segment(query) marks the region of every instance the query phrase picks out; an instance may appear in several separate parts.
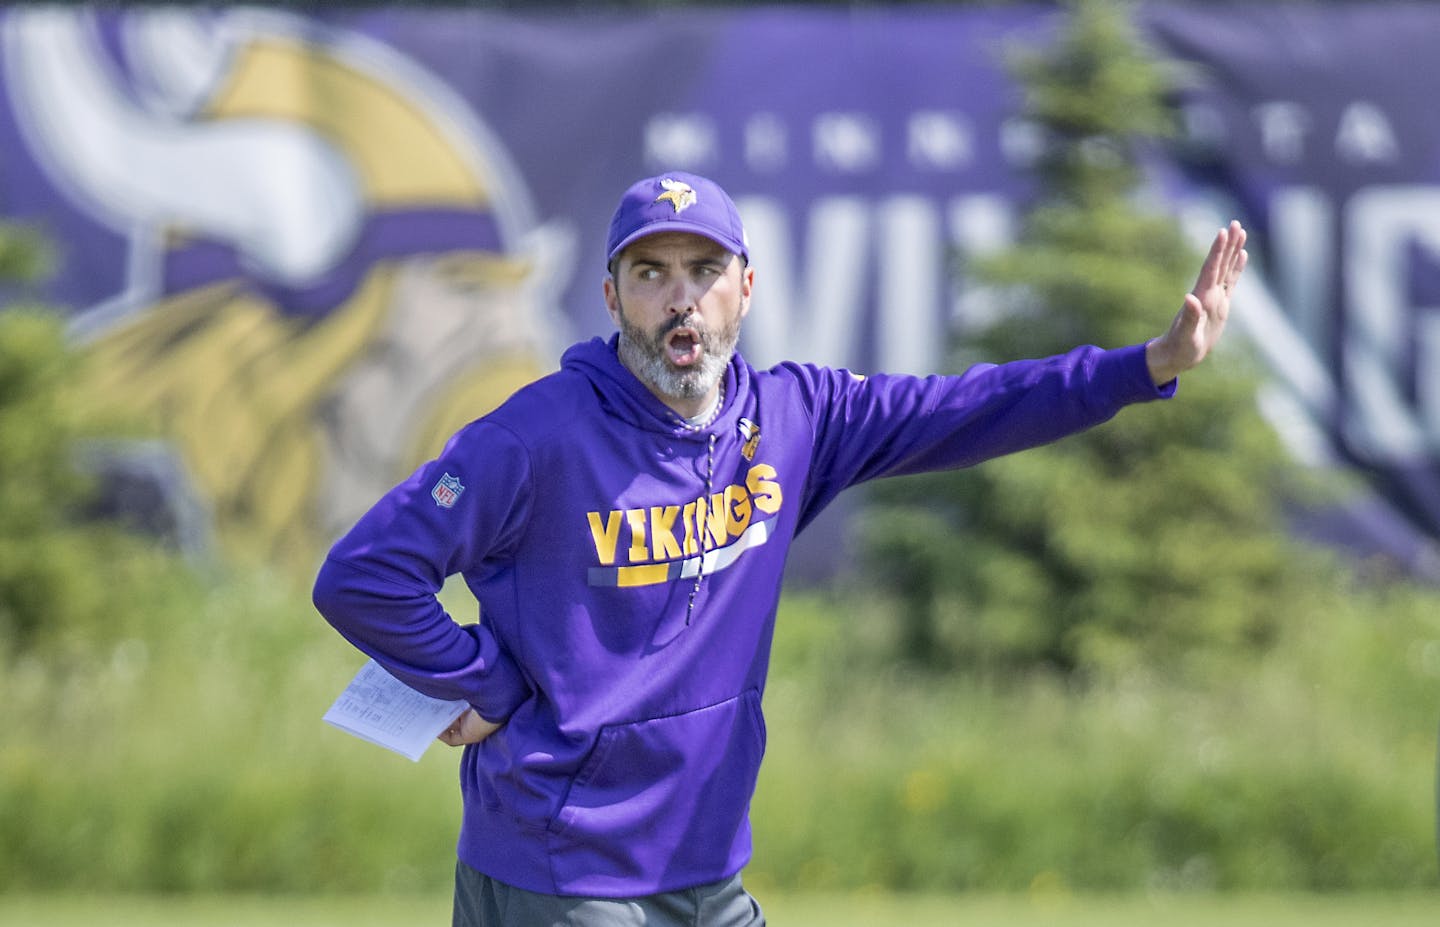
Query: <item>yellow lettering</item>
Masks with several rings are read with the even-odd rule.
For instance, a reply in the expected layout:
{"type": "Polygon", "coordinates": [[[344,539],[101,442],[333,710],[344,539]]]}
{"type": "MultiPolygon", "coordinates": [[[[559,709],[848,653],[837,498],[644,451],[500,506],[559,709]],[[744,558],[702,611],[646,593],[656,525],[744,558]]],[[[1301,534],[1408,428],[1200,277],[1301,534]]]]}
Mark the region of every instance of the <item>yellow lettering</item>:
{"type": "Polygon", "coordinates": [[[726,511],[727,517],[726,530],[728,535],[733,538],[742,535],[750,523],[752,513],[752,509],[750,497],[743,487],[736,485],[730,485],[725,489],[726,511]]]}
{"type": "Polygon", "coordinates": [[[701,527],[702,536],[708,532],[707,549],[724,546],[727,540],[726,530],[727,524],[725,498],[727,494],[723,491],[712,495],[707,506],[704,499],[699,500],[699,504],[709,510],[702,520],[707,523],[701,527]]]}
{"type": "Polygon", "coordinates": [[[653,553],[652,559],[659,561],[674,559],[683,556],[673,530],[675,522],[680,512],[680,506],[655,506],[650,508],[650,530],[653,553]]]}
{"type": "Polygon", "coordinates": [[[782,494],[781,485],[774,479],[778,474],[773,466],[766,464],[757,464],[747,472],[746,485],[755,508],[767,514],[774,514],[780,509],[782,502],[782,494]]]}
{"type": "Polygon", "coordinates": [[[621,520],[621,513],[617,511],[607,513],[605,524],[602,528],[599,512],[587,512],[587,519],[600,563],[604,565],[614,564],[621,520]]]}
{"type": "Polygon", "coordinates": [[[642,562],[649,559],[649,553],[646,541],[646,511],[642,509],[631,509],[625,511],[625,516],[630,525],[631,533],[631,543],[628,554],[630,562],[642,562]]]}
{"type": "MultiPolygon", "coordinates": [[[[744,534],[759,516],[776,514],[782,506],[783,495],[776,468],[764,463],[752,466],[747,473],[744,485],[732,484],[709,496],[696,499],[683,505],[659,505],[643,508],[587,513],[587,520],[599,563],[607,566],[616,564],[623,531],[628,528],[628,562],[632,564],[665,564],[727,545],[744,534]]],[[[654,581],[651,571],[626,568],[627,585],[643,576],[645,584],[654,581]]]]}
{"type": "Polygon", "coordinates": [[[683,548],[685,555],[694,555],[698,550],[695,528],[695,514],[697,503],[692,502],[685,505],[683,511],[683,519],[685,530],[685,535],[683,543],[683,548]]]}

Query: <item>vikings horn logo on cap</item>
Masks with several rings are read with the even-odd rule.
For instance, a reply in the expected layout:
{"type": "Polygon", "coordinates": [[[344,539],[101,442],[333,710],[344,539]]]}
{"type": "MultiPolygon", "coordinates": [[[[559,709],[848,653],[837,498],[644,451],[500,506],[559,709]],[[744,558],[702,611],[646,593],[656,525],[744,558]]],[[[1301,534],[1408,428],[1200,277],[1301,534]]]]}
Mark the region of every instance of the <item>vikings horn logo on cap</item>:
{"type": "Polygon", "coordinates": [[[696,192],[689,184],[668,178],[660,180],[660,184],[664,191],[656,198],[655,202],[669,201],[677,214],[696,203],[698,199],[696,192]]]}

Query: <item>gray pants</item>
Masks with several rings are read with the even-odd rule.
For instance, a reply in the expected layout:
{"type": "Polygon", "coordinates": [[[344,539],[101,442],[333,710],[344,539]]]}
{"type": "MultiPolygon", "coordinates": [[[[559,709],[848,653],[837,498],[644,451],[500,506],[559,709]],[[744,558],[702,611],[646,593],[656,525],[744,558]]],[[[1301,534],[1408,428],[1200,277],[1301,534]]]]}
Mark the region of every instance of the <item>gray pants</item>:
{"type": "Polygon", "coordinates": [[[765,919],[758,904],[743,888],[739,874],[730,879],[693,888],[637,898],[619,899],[561,896],[535,893],[501,883],[458,861],[456,870],[453,927],[641,927],[764,927],[765,919]]]}

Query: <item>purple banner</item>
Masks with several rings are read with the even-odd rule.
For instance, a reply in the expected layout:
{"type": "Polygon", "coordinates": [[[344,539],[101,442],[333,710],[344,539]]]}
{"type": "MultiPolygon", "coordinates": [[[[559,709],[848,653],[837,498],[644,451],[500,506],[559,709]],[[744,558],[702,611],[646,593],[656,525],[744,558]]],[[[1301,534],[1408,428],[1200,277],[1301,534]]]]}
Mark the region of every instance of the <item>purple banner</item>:
{"type": "MultiPolygon", "coordinates": [[[[933,371],[946,338],[985,321],[988,302],[964,274],[965,261],[1011,241],[1038,137],[1017,115],[1020,96],[1003,63],[1007,48],[1043,42],[1061,22],[1051,7],[689,10],[654,14],[504,14],[458,9],[359,10],[304,14],[258,9],[16,7],[0,12],[0,217],[36,224],[57,241],[61,264],[45,295],[67,307],[75,335],[94,349],[96,396],[127,414],[148,416],[173,442],[172,465],[232,543],[280,555],[313,551],[461,425],[555,363],[566,344],[610,328],[600,297],[603,229],[619,192],[636,177],[673,167],[709,174],[731,190],[745,218],[757,269],[757,292],[741,348],[757,366],[792,357],[866,370],[933,371]]],[[[1187,137],[1153,179],[1178,216],[1206,230],[1233,212],[1255,231],[1256,282],[1238,311],[1275,370],[1264,408],[1298,452],[1346,460],[1377,475],[1413,525],[1440,534],[1435,448],[1440,434],[1440,267],[1440,119],[1430,106],[1440,9],[1404,4],[1255,7],[1142,6],[1139,27],[1183,71],[1187,137]]]]}
{"type": "Polygon", "coordinates": [[[1337,530],[1350,542],[1367,535],[1432,580],[1440,575],[1433,537],[1440,534],[1440,223],[1440,115],[1430,101],[1440,82],[1440,8],[1415,2],[1213,7],[1153,5],[1142,20],[1158,48],[1182,65],[1188,84],[1184,99],[1188,143],[1176,159],[1191,190],[1217,198],[1256,232],[1259,275],[1239,308],[1277,379],[1260,397],[1269,417],[1296,452],[1322,463],[1344,461],[1367,473],[1383,491],[1337,530]],[[1407,536],[1406,524],[1429,537],[1407,536]]]}

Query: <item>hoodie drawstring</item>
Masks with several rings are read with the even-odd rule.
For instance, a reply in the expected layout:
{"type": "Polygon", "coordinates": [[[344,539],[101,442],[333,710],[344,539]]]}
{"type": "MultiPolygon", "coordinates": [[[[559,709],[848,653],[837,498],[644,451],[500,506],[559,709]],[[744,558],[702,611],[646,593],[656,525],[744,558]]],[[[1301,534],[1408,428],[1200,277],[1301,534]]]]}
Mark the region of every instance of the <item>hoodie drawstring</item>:
{"type": "MultiPolygon", "coordinates": [[[[708,526],[709,519],[707,514],[702,523],[700,534],[700,552],[695,581],[689,596],[685,621],[686,627],[690,626],[695,603],[704,575],[704,567],[709,533],[708,526]]],[[[713,477],[714,455],[717,439],[712,431],[708,439],[705,491],[704,499],[707,509],[711,502],[713,487],[713,477]]]]}

